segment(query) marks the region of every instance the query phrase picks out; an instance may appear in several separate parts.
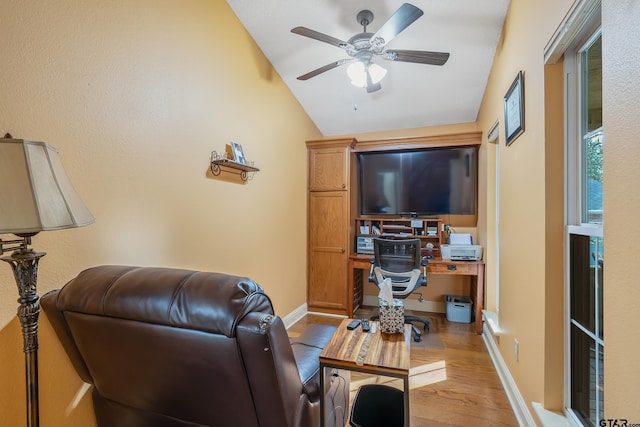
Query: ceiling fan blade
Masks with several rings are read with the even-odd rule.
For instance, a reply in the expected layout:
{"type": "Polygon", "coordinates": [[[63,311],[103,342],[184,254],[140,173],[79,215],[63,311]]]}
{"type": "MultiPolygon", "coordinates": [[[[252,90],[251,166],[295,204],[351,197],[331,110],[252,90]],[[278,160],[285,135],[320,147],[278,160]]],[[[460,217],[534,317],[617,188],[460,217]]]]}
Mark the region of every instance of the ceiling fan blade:
{"type": "Polygon", "coordinates": [[[307,80],[320,74],[340,66],[356,60],[352,58],[347,59],[342,59],[326,65],[311,71],[301,76],[297,77],[297,79],[302,81],[307,80]]]}
{"type": "Polygon", "coordinates": [[[305,27],[300,26],[292,29],[291,32],[296,34],[311,38],[319,41],[324,42],[337,47],[343,48],[347,46],[347,42],[338,39],[333,37],[305,27]]]}
{"type": "Polygon", "coordinates": [[[410,25],[416,20],[423,15],[423,11],[415,6],[405,2],[383,25],[371,38],[372,44],[376,44],[380,46],[384,45],[388,43],[410,25]]]}
{"type": "Polygon", "coordinates": [[[449,53],[443,52],[415,51],[417,50],[386,50],[382,55],[384,59],[392,61],[408,62],[432,65],[444,65],[447,61],[450,55],[449,53]]]}

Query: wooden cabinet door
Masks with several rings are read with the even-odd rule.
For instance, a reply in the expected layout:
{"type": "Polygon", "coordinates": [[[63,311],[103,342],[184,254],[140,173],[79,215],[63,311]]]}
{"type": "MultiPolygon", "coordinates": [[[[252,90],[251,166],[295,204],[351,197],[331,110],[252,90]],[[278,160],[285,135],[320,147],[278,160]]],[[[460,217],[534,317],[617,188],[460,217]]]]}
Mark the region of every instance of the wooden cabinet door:
{"type": "Polygon", "coordinates": [[[348,233],[348,193],[343,190],[333,192],[309,192],[309,201],[308,242],[309,247],[308,256],[308,291],[307,300],[310,308],[326,309],[336,312],[346,314],[347,304],[347,269],[348,255],[347,251],[348,233]]]}
{"type": "Polygon", "coordinates": [[[309,150],[309,191],[323,191],[348,190],[348,175],[349,147],[332,147],[330,148],[319,148],[309,150]]]}

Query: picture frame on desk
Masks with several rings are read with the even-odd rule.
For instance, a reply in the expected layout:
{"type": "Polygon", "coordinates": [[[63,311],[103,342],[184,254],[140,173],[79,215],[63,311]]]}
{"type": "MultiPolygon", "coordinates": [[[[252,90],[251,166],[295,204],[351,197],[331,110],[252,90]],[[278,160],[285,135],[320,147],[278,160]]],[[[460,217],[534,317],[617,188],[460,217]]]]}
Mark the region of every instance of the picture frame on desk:
{"type": "Polygon", "coordinates": [[[507,92],[504,98],[504,113],[506,140],[507,147],[525,131],[524,97],[524,79],[523,72],[519,71],[516,77],[507,92]]]}

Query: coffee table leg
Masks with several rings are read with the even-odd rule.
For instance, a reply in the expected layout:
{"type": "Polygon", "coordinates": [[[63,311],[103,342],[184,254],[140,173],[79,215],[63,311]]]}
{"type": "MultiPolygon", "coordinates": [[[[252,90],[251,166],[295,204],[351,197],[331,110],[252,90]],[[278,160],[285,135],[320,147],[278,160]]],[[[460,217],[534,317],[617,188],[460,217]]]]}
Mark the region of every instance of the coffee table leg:
{"type": "Polygon", "coordinates": [[[404,423],[405,427],[410,427],[410,413],[409,390],[409,378],[408,376],[403,379],[404,385],[404,423]]]}
{"type": "Polygon", "coordinates": [[[323,363],[320,363],[320,420],[320,427],[325,427],[325,367],[323,363]]]}

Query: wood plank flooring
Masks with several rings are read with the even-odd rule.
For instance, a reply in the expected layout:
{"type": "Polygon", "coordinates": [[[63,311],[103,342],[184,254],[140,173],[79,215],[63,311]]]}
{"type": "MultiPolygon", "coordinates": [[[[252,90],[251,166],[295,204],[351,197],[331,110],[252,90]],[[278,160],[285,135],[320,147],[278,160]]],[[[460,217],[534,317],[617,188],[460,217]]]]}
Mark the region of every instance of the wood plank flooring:
{"type": "MultiPolygon", "coordinates": [[[[411,350],[411,379],[410,383],[411,427],[421,427],[514,426],[518,425],[503,388],[481,337],[474,332],[474,324],[448,322],[443,314],[415,312],[406,314],[414,314],[431,320],[430,336],[425,338],[422,344],[413,344],[411,350]]],[[[294,337],[301,333],[308,324],[316,323],[339,324],[342,318],[317,315],[308,315],[289,328],[289,335],[294,337]]],[[[351,374],[352,396],[359,385],[368,382],[385,380],[358,374],[351,374]]],[[[370,317],[377,309],[365,307],[358,310],[354,318],[370,317]]]]}

